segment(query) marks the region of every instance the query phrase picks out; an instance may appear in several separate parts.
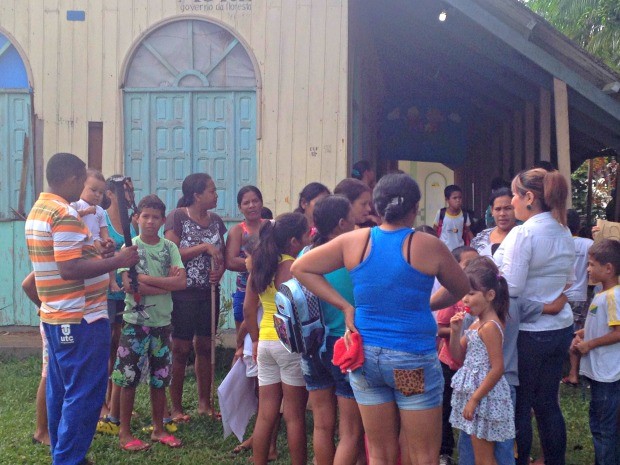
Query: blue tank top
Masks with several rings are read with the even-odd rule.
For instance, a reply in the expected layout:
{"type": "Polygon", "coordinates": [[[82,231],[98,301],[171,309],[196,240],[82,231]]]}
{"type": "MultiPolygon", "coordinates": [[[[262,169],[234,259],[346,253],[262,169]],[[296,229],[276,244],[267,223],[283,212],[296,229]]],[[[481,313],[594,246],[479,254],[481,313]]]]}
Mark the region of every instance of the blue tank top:
{"type": "Polygon", "coordinates": [[[405,228],[394,231],[386,231],[373,226],[370,237],[370,252],[367,258],[349,272],[353,283],[356,308],[355,317],[355,324],[362,337],[364,345],[417,354],[436,352],[435,338],[437,331],[437,326],[430,309],[430,295],[435,277],[421,273],[408,264],[402,253],[403,242],[413,230],[405,228]]]}

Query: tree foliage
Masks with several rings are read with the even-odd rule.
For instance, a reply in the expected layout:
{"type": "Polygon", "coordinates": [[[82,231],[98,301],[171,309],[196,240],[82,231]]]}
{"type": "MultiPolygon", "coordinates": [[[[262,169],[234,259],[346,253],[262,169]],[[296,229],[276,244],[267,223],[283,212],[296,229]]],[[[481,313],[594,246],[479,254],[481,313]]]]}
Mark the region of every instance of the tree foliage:
{"type": "Polygon", "coordinates": [[[588,177],[589,163],[592,163],[593,178],[592,187],[592,217],[594,220],[598,218],[603,219],[607,219],[605,209],[612,198],[612,190],[615,186],[617,169],[618,165],[614,157],[598,157],[585,162],[571,174],[572,196],[573,208],[577,210],[584,219],[586,215],[587,203],[588,177]]]}
{"type": "Polygon", "coordinates": [[[521,0],[531,9],[542,16],[555,27],[591,53],[597,56],[616,71],[620,71],[620,1],[616,0],[521,0]]]}

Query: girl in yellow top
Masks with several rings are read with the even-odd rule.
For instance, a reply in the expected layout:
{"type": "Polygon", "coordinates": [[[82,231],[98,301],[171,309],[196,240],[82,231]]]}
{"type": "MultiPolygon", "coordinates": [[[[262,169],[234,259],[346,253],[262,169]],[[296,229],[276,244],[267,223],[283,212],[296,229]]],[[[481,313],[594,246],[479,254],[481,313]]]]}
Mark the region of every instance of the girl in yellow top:
{"type": "Polygon", "coordinates": [[[266,465],[268,457],[270,438],[278,417],[280,406],[283,400],[283,413],[287,428],[287,435],[292,465],[305,465],[307,456],[305,421],[305,409],[308,395],[301,369],[301,354],[291,354],[280,343],[274,327],[273,318],[276,308],[274,299],[277,287],[291,278],[290,268],[294,259],[305,246],[309,244],[309,231],[308,222],[302,213],[288,213],[279,216],[273,221],[265,222],[261,227],[259,234],[259,243],[252,255],[252,268],[248,280],[244,305],[244,317],[251,337],[258,366],[259,398],[259,410],[253,434],[253,459],[255,465],[266,465]],[[264,311],[260,324],[258,324],[256,315],[259,299],[264,311]]]}

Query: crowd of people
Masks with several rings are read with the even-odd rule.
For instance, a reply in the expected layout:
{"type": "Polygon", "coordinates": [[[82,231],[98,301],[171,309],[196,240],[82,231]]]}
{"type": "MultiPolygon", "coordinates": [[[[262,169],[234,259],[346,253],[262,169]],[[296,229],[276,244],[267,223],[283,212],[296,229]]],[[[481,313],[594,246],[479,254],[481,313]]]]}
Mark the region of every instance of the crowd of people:
{"type": "Polygon", "coordinates": [[[368,161],[355,163],[351,176],[331,189],[314,181],[301,190],[297,210],[272,218],[257,186],[243,186],[236,198],[243,221],[229,230],[214,211],[218,197],[213,179],[206,173],[190,174],[182,182],[182,195],[172,212],[154,193],[141,198],[130,222],[120,205],[133,200],[131,180],[116,175],[106,179],[73,154],[59,153],[49,159],[45,172],[49,189],[39,197],[26,221],[26,238],[33,269],[22,287],[39,309],[46,353],[37,399],[37,428],[33,440],[50,445],[53,465],[89,464],[86,454],[95,432],[117,435],[122,450],[143,452],[155,443],[180,448],[177,425],[192,421],[183,404],[185,371],[192,349],[198,394],[197,414],[221,419],[212,398],[212,348],[219,318],[219,283],[226,269],[238,273],[232,298],[238,348],[234,357],[246,363],[248,376],[257,376],[258,413],[252,435],[234,451],[252,450],[254,464],[264,464],[278,456],[275,444],[281,417],[285,420],[291,464],[307,464],[306,408],[310,406],[315,420],[312,441],[315,464],[452,464],[455,446],[453,428],[458,429],[459,464],[530,464],[533,411],[546,464],[563,465],[566,460],[566,427],[558,399],[560,384],[576,385],[580,373],[591,386],[590,423],[597,465],[620,465],[618,417],[620,405],[620,308],[619,304],[620,242],[609,239],[590,241],[574,237],[580,222],[575,212],[567,212],[568,182],[550,166],[522,171],[510,183],[494,182],[485,229],[462,204],[462,190],[454,184],[445,188],[446,207],[437,212],[433,226],[415,226],[421,195],[417,182],[404,173],[389,173],[377,181],[368,161]],[[277,287],[294,277],[320,300],[326,335],[320,348],[304,355],[287,351],[274,327],[277,287]],[[135,392],[141,380],[150,386],[152,424],[149,444],[133,435],[131,422],[135,392]],[[351,350],[360,339],[363,362],[356,369],[342,370],[333,361],[337,343],[351,350]],[[591,283],[599,283],[588,306],[588,273],[591,283]],[[251,339],[251,354],[243,355],[245,338],[251,339]],[[570,353],[569,376],[561,377],[570,353]]]}

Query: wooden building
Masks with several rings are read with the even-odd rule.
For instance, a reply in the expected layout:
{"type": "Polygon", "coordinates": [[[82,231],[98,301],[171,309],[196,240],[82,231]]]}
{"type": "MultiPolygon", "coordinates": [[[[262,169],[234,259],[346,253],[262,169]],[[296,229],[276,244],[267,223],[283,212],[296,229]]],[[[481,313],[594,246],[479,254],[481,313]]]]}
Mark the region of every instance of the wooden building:
{"type": "Polygon", "coordinates": [[[419,221],[429,223],[439,203],[436,193],[453,180],[464,186],[468,204],[481,212],[492,176],[508,177],[539,160],[551,160],[567,175],[580,161],[605,148],[620,149],[620,77],[557,33],[550,25],[514,0],[389,0],[381,2],[360,0],[5,0],[0,3],[0,173],[0,262],[0,325],[34,325],[38,321],[19,286],[29,267],[23,236],[23,216],[44,186],[43,168],[48,157],[59,151],[74,152],[107,176],[119,172],[132,177],[139,196],[155,192],[173,209],[185,175],[202,170],[214,176],[220,199],[217,210],[229,226],[239,220],[235,196],[240,185],[255,184],[263,191],[265,205],[280,213],[296,208],[298,193],[307,182],[319,180],[331,188],[348,173],[352,162],[364,158],[374,161],[380,173],[399,166],[415,176],[425,192],[419,221]]]}

